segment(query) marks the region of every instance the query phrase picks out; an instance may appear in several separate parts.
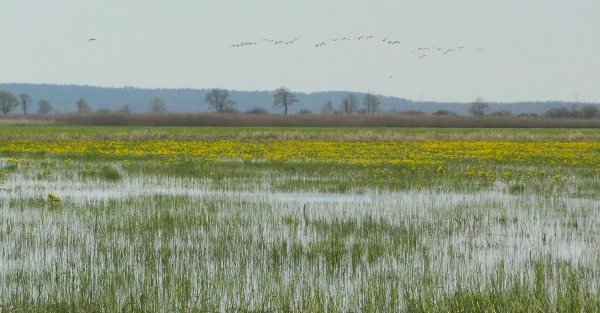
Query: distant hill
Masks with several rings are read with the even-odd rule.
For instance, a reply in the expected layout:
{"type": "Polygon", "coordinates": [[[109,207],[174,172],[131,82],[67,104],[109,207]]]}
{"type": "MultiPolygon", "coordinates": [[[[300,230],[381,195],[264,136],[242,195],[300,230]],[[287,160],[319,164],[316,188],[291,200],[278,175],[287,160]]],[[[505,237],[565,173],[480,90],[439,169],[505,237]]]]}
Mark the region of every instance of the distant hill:
{"type": "MultiPolygon", "coordinates": [[[[56,110],[62,113],[72,112],[76,110],[76,102],[82,98],[90,105],[93,112],[102,109],[117,110],[127,104],[132,112],[148,112],[148,101],[154,97],[159,97],[165,100],[169,112],[198,112],[210,110],[203,101],[209,89],[145,89],[133,87],[112,88],[75,85],[32,84],[18,83],[0,83],[0,90],[11,92],[16,95],[26,93],[32,97],[31,112],[37,111],[37,103],[41,100],[48,100],[56,110]]],[[[401,98],[385,96],[379,96],[382,109],[387,112],[410,111],[421,111],[425,113],[432,113],[439,110],[447,110],[455,112],[461,115],[468,115],[469,103],[447,102],[414,101],[401,98]]],[[[335,107],[350,93],[355,94],[360,101],[365,94],[360,92],[338,91],[308,93],[294,93],[299,101],[290,107],[289,113],[295,113],[302,109],[308,109],[315,113],[319,113],[326,102],[331,101],[335,107]]],[[[272,108],[273,96],[272,91],[240,91],[230,90],[230,97],[238,103],[234,106],[238,111],[242,112],[255,108],[262,108],[271,113],[283,113],[282,109],[272,108]]],[[[543,114],[551,108],[571,107],[574,103],[559,101],[538,102],[489,103],[489,112],[500,110],[507,110],[514,114],[529,113],[543,114]]],[[[599,105],[595,103],[580,103],[579,106],[590,104],[599,105]]],[[[18,113],[19,109],[13,112],[18,113]]]]}

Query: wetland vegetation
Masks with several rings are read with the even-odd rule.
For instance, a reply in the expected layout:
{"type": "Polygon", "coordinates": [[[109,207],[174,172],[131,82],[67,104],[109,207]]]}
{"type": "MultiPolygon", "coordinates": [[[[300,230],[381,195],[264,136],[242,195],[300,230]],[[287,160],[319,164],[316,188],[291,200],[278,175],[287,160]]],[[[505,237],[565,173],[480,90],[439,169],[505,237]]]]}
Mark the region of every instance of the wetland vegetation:
{"type": "Polygon", "coordinates": [[[599,132],[592,129],[568,130],[429,129],[291,128],[151,128],[47,126],[0,127],[0,312],[458,312],[462,311],[547,312],[599,312],[600,156],[599,132]]]}

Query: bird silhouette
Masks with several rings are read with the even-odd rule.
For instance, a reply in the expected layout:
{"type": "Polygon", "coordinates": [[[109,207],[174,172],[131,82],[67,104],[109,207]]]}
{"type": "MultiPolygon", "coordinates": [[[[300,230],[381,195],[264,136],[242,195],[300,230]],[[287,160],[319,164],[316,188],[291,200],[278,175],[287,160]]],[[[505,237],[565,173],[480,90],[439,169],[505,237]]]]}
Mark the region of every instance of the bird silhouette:
{"type": "Polygon", "coordinates": [[[96,39],[95,38],[91,38],[87,41],[96,41],[96,39]]]}
{"type": "Polygon", "coordinates": [[[325,43],[321,43],[316,45],[315,46],[315,47],[319,47],[320,46],[325,45],[325,43]]]}
{"type": "Polygon", "coordinates": [[[418,58],[420,59],[427,56],[428,55],[422,55],[418,58]]]}

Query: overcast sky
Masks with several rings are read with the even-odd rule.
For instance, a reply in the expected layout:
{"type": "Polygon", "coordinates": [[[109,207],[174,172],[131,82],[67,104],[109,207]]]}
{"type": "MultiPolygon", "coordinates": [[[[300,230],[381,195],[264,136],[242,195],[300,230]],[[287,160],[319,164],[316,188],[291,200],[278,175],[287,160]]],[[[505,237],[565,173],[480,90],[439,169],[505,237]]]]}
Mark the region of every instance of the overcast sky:
{"type": "Polygon", "coordinates": [[[367,92],[416,100],[422,96],[424,100],[469,102],[480,95],[487,101],[504,102],[538,100],[574,101],[576,92],[580,102],[600,102],[600,1],[511,0],[497,1],[475,0],[431,1],[403,0],[307,0],[303,1],[261,0],[174,0],[170,1],[142,0],[62,1],[58,0],[1,0],[0,41],[0,82],[73,84],[114,87],[132,86],[144,88],[223,88],[233,90],[273,90],[284,85],[294,91],[308,92],[333,90],[367,92]],[[290,41],[299,36],[291,45],[275,44],[262,39],[290,41]],[[243,42],[258,42],[254,45],[230,47],[243,42]],[[403,44],[389,44],[390,39],[403,44]],[[344,37],[351,39],[332,41],[344,37]]]}

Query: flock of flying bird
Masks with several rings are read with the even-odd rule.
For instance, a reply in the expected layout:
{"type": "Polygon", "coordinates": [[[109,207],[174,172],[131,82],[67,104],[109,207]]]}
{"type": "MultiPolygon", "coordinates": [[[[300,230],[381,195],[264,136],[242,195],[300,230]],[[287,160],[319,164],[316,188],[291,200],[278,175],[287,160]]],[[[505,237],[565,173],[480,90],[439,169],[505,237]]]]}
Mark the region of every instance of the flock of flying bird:
{"type": "MultiPolygon", "coordinates": [[[[439,47],[420,47],[410,53],[418,53],[418,60],[428,56],[427,51],[433,51],[437,50],[439,53],[446,54],[456,52],[466,48],[465,46],[455,46],[451,48],[439,47]]],[[[348,38],[349,37],[343,37],[332,39],[329,41],[336,42],[355,40],[370,41],[379,41],[389,45],[406,44],[403,42],[389,39],[389,37],[383,38],[379,38],[371,35],[369,36],[364,36],[348,38]]],[[[269,39],[263,39],[258,42],[244,42],[232,45],[229,47],[242,47],[261,44],[286,45],[293,44],[302,37],[297,37],[289,41],[269,39]]],[[[327,42],[322,42],[317,44],[313,47],[317,48],[325,46],[327,42]]],[[[481,51],[481,52],[486,50],[480,48],[475,51],[481,51]]]]}

